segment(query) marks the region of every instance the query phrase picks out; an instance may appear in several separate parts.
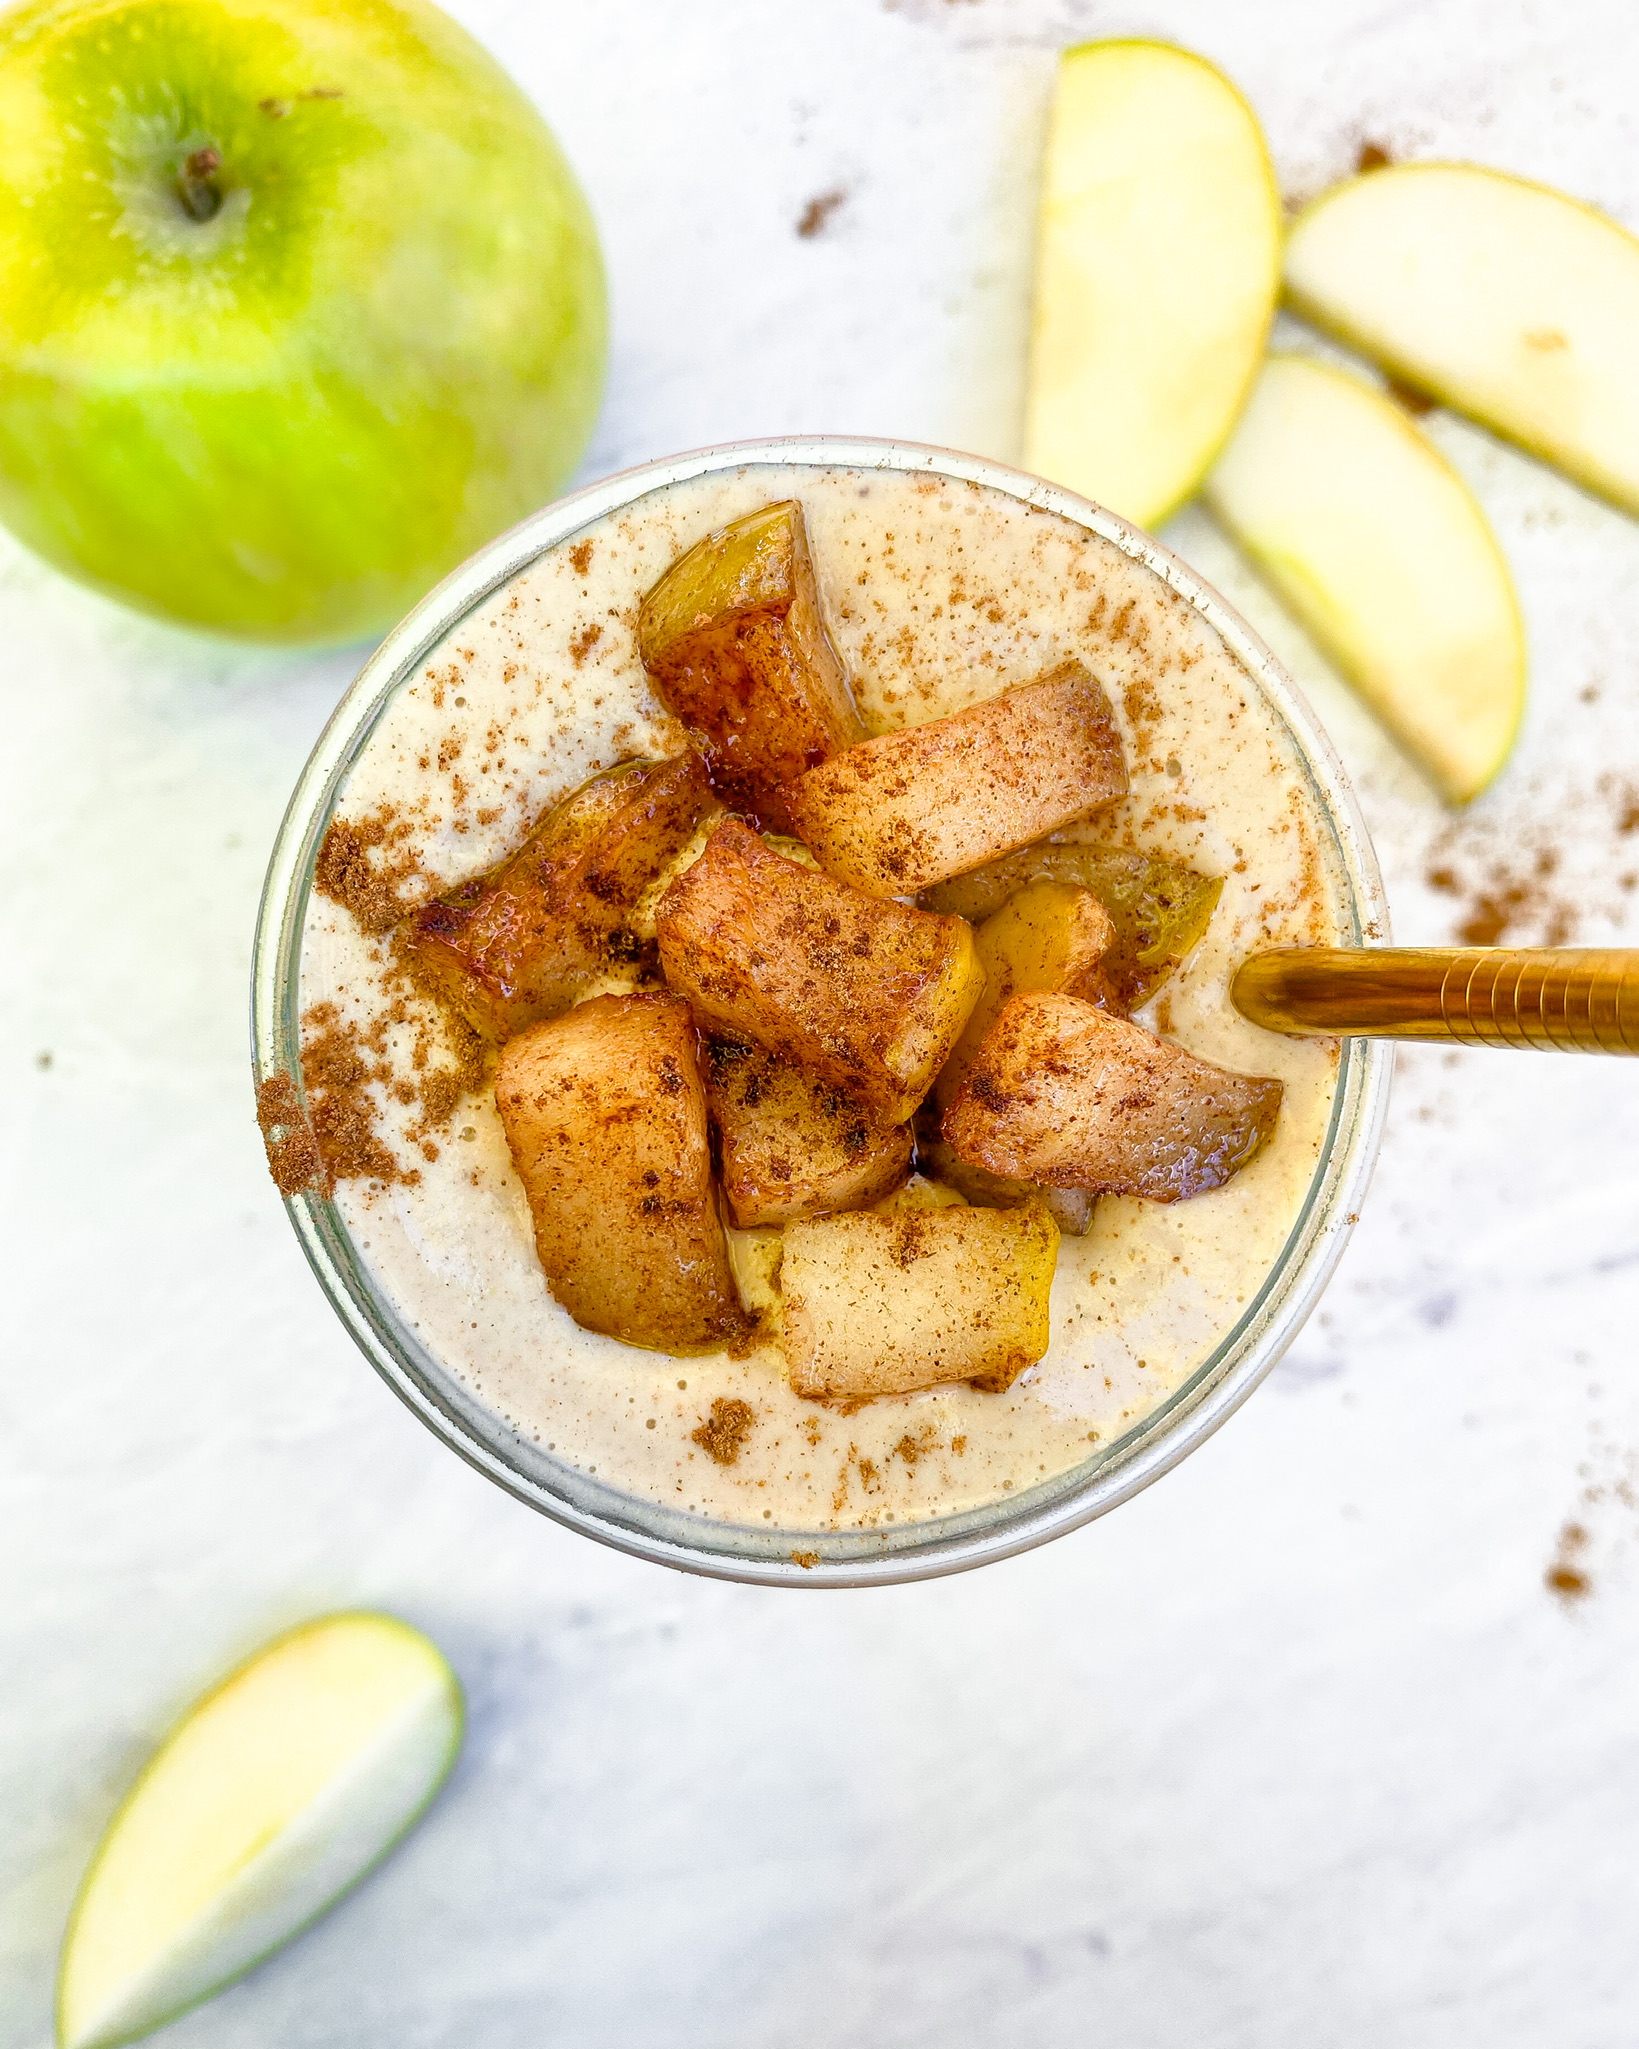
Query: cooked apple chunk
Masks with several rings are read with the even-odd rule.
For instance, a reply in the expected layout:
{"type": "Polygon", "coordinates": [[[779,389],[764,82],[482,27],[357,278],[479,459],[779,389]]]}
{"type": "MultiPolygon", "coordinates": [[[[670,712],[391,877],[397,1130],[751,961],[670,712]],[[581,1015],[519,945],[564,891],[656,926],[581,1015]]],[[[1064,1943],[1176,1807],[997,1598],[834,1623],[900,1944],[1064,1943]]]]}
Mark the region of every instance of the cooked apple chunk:
{"type": "Polygon", "coordinates": [[[1102,964],[1120,1009],[1131,1011],[1156,991],[1204,935],[1223,888],[1222,878],[1204,876],[1169,860],[1103,844],[1058,844],[1043,842],[928,890],[921,899],[925,909],[975,920],[987,920],[1017,891],[1036,880],[1059,880],[1091,891],[1110,914],[1115,932],[1102,964]]]}
{"type": "Polygon", "coordinates": [[[634,762],[592,779],[546,815],[520,850],[499,868],[422,907],[407,921],[408,945],[419,968],[483,1037],[497,1045],[528,1024],[565,1012],[588,982],[636,950],[627,922],[642,895],[691,836],[711,798],[700,763],[691,753],[663,762],[634,762]]]}
{"type": "Polygon", "coordinates": [[[949,1104],[964,1073],[1006,1002],[1016,993],[1042,991],[1074,994],[1107,1009],[1117,1006],[1101,965],[1115,937],[1111,917],[1094,895],[1071,884],[1046,881],[1029,884],[975,928],[975,947],[985,978],[983,991],[954,1050],[935,1082],[934,1097],[941,1109],[949,1104]]]}
{"type": "Polygon", "coordinates": [[[1060,1233],[1044,1208],[991,1209],[950,1206],[853,1213],[793,1224],[787,1228],[781,1282],[785,1306],[783,1339],[791,1387],[801,1396],[852,1399],[901,1394],[947,1382],[966,1380],[991,1391],[1003,1391],[1047,1350],[1050,1339],[1049,1296],[1060,1233]]]}
{"type": "Polygon", "coordinates": [[[705,1070],[708,1106],[720,1140],[722,1186],[733,1223],[742,1230],[871,1205],[903,1182],[910,1171],[913,1146],[909,1125],[888,1125],[830,1081],[745,1043],[715,1038],[708,1044],[705,1070]]]}
{"type": "Polygon", "coordinates": [[[828,873],[875,897],[902,896],[994,859],[1071,823],[1128,791],[1128,776],[1123,747],[1105,691],[1080,661],[1071,660],[1033,683],[1015,687],[958,713],[866,741],[805,772],[787,792],[793,828],[828,873]]]}
{"type": "Polygon", "coordinates": [[[1134,1195],[1165,1203],[1188,1198],[1222,1186],[1256,1154],[1274,1129],[1283,1091],[1280,1081],[1224,1071],[1072,995],[1020,994],[1008,1001],[964,1077],[944,1118],[944,1138],[960,1157],[993,1173],[1052,1186],[1134,1195]]]}
{"type": "Polygon", "coordinates": [[[737,819],[715,828],[702,855],[669,886],[657,910],[657,933],[664,976],[709,1030],[758,1045],[776,1057],[831,1080],[891,1125],[909,1118],[953,1047],[983,986],[970,927],[960,918],[942,918],[870,898],[780,856],[737,819]]]}
{"type": "Polygon", "coordinates": [[[735,1288],[714,1189],[705,1095],[696,1059],[694,1027],[685,1003],[666,993],[596,997],[558,1018],[535,1024],[506,1042],[496,1075],[496,1104],[533,1219],[537,1254],[554,1296],[582,1326],[637,1346],[682,1355],[718,1349],[745,1335],[748,1323],[735,1288]]]}
{"type": "Polygon", "coordinates": [[[726,803],[777,829],[789,823],[781,788],[800,774],[865,737],[842,665],[825,629],[800,503],[783,500],[716,530],[675,561],[641,603],[638,626],[640,655],[664,703],[688,726],[726,803]]]}

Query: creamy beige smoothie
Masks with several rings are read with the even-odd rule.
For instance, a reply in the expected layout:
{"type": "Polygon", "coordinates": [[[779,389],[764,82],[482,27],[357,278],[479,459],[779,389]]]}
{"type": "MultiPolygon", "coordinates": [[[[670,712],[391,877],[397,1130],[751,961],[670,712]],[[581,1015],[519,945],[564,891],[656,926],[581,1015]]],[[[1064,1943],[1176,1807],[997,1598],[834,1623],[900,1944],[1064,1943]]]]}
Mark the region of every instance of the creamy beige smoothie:
{"type": "MultiPolygon", "coordinates": [[[[1284,723],[1210,626],[1153,572],[1086,530],[995,491],[935,476],[756,464],[667,486],[550,549],[464,620],[393,699],[351,771],[336,808],[352,851],[349,887],[311,898],[302,948],[302,1002],[319,1067],[349,1043],[374,1047],[355,1174],[337,1183],[334,1200],[376,1283],[431,1353],[526,1440],[631,1495],[695,1515],[794,1533],[877,1529],[1001,1500],[1083,1462],[1126,1432],[1187,1378],[1234,1327],[1278,1258],[1316,1174],[1337,1085],[1337,1045],[1263,1034],[1230,1008],[1228,976],[1253,947],[1341,940],[1345,895],[1328,828],[1284,723]],[[777,1337],[742,1356],[668,1357],[581,1330],[549,1293],[492,1097],[458,1056],[437,1010],[405,992],[385,927],[387,916],[490,867],[519,844],[543,811],[603,766],[681,752],[686,735],[655,699],[634,645],[638,602],[677,556],[714,527],[789,496],[801,499],[829,626],[872,734],[951,713],[1076,655],[1110,692],[1128,749],[1132,794],[1063,836],[1130,845],[1225,879],[1208,934],[1138,1020],[1218,1066],[1281,1079],[1285,1098],[1273,1139],[1228,1185],[1183,1203],[1102,1197],[1088,1235],[1060,1242],[1048,1353],[1003,1395],[957,1384],[841,1408],[799,1399],[788,1385],[777,1337]]],[[[767,1264],[768,1234],[732,1233],[746,1270],[767,1264]]]]}

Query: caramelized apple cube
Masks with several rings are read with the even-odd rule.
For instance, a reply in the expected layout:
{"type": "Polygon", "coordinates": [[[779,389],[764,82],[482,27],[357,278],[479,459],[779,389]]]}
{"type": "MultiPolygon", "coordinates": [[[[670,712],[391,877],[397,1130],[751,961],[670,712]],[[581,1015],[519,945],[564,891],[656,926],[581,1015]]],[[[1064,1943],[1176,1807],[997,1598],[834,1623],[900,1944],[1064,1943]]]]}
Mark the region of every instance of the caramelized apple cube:
{"type": "Polygon", "coordinates": [[[1169,860],[1107,845],[1041,843],[931,888],[921,898],[925,908],[974,920],[986,920],[1020,888],[1044,879],[1082,886],[1096,896],[1111,916],[1115,933],[1102,965],[1119,1009],[1131,1011],[1156,991],[1204,935],[1223,888],[1222,878],[1204,876],[1169,860]]]}
{"type": "Polygon", "coordinates": [[[737,819],[715,828],[701,857],[671,883],[657,908],[657,933],[663,972],[670,987],[687,998],[701,1024],[719,1034],[758,1045],[777,1058],[826,1078],[892,1126],[909,1118],[953,1047],[983,986],[970,927],[961,919],[942,918],[867,897],[780,856],[737,819]]]}
{"type": "Polygon", "coordinates": [[[1280,1081],[1224,1071],[1072,995],[1020,994],[1008,1001],[967,1071],[943,1120],[943,1136],[958,1156],[992,1173],[1053,1186],[1135,1195],[1161,1202],[1183,1200],[1222,1186],[1255,1156],[1275,1127],[1283,1091],[1280,1081]]]}
{"type": "Polygon", "coordinates": [[[595,997],[560,1017],[532,1025],[505,1043],[498,1065],[494,1093],[509,1147],[528,1200],[540,1262],[553,1295],[581,1326],[637,1346],[680,1355],[719,1349],[744,1336],[749,1325],[734,1284],[714,1187],[705,1094],[696,1059],[696,1036],[686,1003],[666,993],[595,997]]]}
{"type": "Polygon", "coordinates": [[[852,1399],[899,1394],[964,1379],[992,1391],[1003,1391],[1047,1350],[1050,1341],[1049,1296],[1056,1260],[1059,1230],[1043,1208],[992,1209],[950,1206],[896,1208],[886,1213],[858,1212],[793,1224],[787,1228],[781,1282],[785,1308],[783,1339],[790,1383],[799,1396],[852,1399]]]}
{"type": "Polygon", "coordinates": [[[719,1137],[722,1188],[733,1224],[742,1230],[871,1205],[904,1181],[910,1170],[914,1143],[909,1125],[888,1125],[830,1081],[748,1044],[717,1038],[708,1042],[704,1068],[709,1112],[719,1137]]]}
{"type": "Polygon", "coordinates": [[[1125,756],[1108,697],[1082,663],[1070,660],[1034,683],[1018,686],[956,714],[872,739],[810,769],[786,793],[793,828],[827,872],[872,896],[903,896],[994,859],[1058,829],[1126,793],[1129,784],[1125,756]]]}
{"type": "Polygon", "coordinates": [[[689,839],[711,799],[700,764],[692,754],[657,763],[634,762],[594,778],[547,814],[520,850],[489,876],[480,877],[418,909],[407,923],[408,948],[418,969],[490,1044],[498,1044],[526,1025],[566,1011],[589,982],[637,951],[628,923],[640,898],[689,839]]]}
{"type": "Polygon", "coordinates": [[[1017,992],[1045,991],[1075,994],[1108,1009],[1115,1006],[1101,967],[1113,939],[1114,927],[1107,911],[1092,893],[1068,884],[1046,881],[1028,885],[974,929],[975,947],[986,981],[961,1037],[936,1082],[934,1096],[941,1109],[949,1103],[963,1074],[1005,1003],[1017,992]]]}
{"type": "Polygon", "coordinates": [[[845,673],[824,626],[800,503],[783,500],[714,531],[674,562],[641,603],[638,626],[640,655],[664,704],[688,726],[707,763],[712,782],[728,806],[777,829],[790,823],[780,790],[798,775],[865,737],[845,673]]]}

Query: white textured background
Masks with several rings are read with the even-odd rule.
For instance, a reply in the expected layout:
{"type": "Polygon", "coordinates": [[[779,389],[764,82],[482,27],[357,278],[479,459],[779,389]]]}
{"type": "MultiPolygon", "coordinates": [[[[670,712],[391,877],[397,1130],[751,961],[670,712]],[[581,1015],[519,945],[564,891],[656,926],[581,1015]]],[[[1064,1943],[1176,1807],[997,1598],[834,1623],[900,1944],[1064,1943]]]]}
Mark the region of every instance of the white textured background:
{"type": "MultiPolygon", "coordinates": [[[[351,1349],[304,1269],[262,1165],[246,1079],[247,958],[261,869],[289,787],[354,662],[227,653],[123,615],[0,542],[3,1374],[0,1378],[0,2045],[38,2049],[58,1934],[84,1859],[136,1761],[204,1682],[282,1624],[344,1602],[396,1607],[447,1645],[471,1693],[471,1741],[446,1798],[404,1852],[314,1933],[169,2036],[178,2049],[856,2048],[1112,2044],[1124,2049],[1632,2044],[1639,1829],[1639,1070],[1528,1055],[1408,1053],[1368,1217],[1319,1317],[1255,1401],[1181,1471],[1112,1518],[1033,1556],[957,1581],[877,1593],[786,1595],[686,1581],[561,1534],[472,1475],[400,1410],[351,1349]],[[1585,1598],[1556,1599],[1543,1580],[1568,1520],[1587,1529],[1585,1598]]],[[[616,334],[609,400],[586,476],[715,439],[800,429],[882,433],[1014,453],[1038,142],[1055,47],[1088,34],[1163,33],[1205,49],[1252,95],[1290,193],[1317,190],[1370,138],[1412,155],[1463,154],[1565,185],[1639,228],[1639,16],[1621,1],[1161,0],[1136,9],[1065,0],[462,1],[459,13],[536,95],[586,179],[611,259],[616,334]],[[845,194],[813,238],[793,232],[810,199],[845,194]]],[[[1639,865],[1639,626],[1639,527],[1442,415],[1430,428],[1480,491],[1517,568],[1533,638],[1536,693],[1524,743],[1503,784],[1454,829],[1196,515],[1172,539],[1236,598],[1308,683],[1360,780],[1404,940],[1450,937],[1465,900],[1425,884],[1443,866],[1465,889],[1557,856],[1508,936],[1636,937],[1626,876],[1639,865]]]]}

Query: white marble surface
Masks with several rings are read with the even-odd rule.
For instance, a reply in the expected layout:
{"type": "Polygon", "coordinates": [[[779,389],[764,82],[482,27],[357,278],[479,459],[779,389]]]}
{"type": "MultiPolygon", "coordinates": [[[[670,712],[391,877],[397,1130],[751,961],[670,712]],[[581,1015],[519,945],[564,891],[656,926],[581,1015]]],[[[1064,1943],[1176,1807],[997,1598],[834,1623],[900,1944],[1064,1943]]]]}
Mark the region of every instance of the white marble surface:
{"type": "MultiPolygon", "coordinates": [[[[468,1472],[398,1408],[354,1353],[306,1273],[262,1167],[246,1082],[245,974],[259,874],[288,788],[351,666],[206,648],[83,595],[7,544],[0,551],[5,1303],[0,1422],[0,2046],[45,2042],[53,1952],[77,1875],[118,1789],[171,1716],[224,1664],[288,1621],[339,1603],[387,1603],[446,1643],[471,1693],[471,1740],[448,1795],[410,1846],[318,1930],[168,2037],[180,2049],[519,2049],[543,2043],[733,2049],[1068,2044],[1599,2049],[1632,2041],[1639,1814],[1638,1070],[1532,1056],[1408,1054],[1367,1219],[1317,1321],[1248,1409],[1153,1492],[1070,1540],[962,1580],[879,1593],[791,1596],[682,1580],[557,1532],[468,1472]],[[1568,1519],[1587,1528],[1585,1599],[1555,1599],[1543,1577],[1568,1519]]],[[[1639,228],[1638,16],[1615,0],[1558,8],[1522,0],[1157,0],[1138,8],[1054,0],[723,0],[707,11],[642,0],[465,0],[457,10],[535,92],[582,170],[606,234],[616,300],[613,382],[587,475],[711,439],[801,428],[894,433],[1009,454],[1015,438],[1035,156],[1054,47],[1090,33],[1162,32],[1205,48],[1253,95],[1290,191],[1313,191],[1369,137],[1414,154],[1462,153],[1567,185],[1639,228]],[[811,197],[847,194],[811,240],[792,231],[811,197]]],[[[1430,428],[1480,490],[1518,570],[1533,638],[1536,694],[1524,743],[1501,788],[1453,828],[1196,515],[1173,538],[1236,597],[1309,683],[1360,779],[1404,939],[1444,939],[1463,913],[1424,873],[1561,861],[1514,935],[1540,938],[1562,902],[1585,940],[1634,937],[1624,770],[1639,792],[1639,527],[1440,415],[1430,428]]]]}

